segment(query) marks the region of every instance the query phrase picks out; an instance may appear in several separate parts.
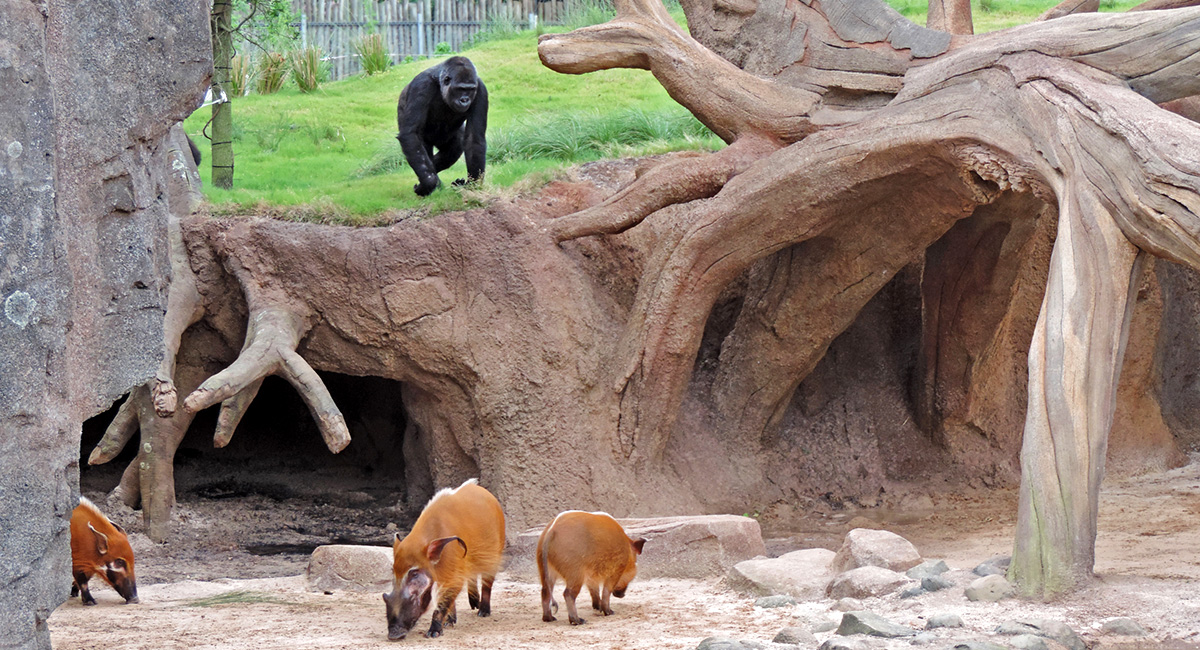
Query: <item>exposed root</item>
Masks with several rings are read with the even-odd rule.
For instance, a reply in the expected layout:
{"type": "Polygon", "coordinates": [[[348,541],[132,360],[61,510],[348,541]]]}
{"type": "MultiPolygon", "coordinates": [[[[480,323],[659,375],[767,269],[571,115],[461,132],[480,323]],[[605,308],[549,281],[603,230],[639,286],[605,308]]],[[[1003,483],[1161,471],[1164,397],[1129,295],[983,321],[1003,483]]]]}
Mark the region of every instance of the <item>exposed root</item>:
{"type": "Polygon", "coordinates": [[[282,308],[270,307],[252,313],[247,330],[245,345],[239,357],[224,370],[206,380],[184,400],[184,408],[193,413],[240,395],[226,408],[222,409],[223,425],[219,426],[213,442],[218,446],[227,444],[237,423],[265,376],[275,374],[283,377],[296,388],[308,406],[329,449],[334,453],[341,452],[351,439],[343,416],[317,374],[294,350],[311,325],[303,318],[282,308]]]}
{"type": "Polygon", "coordinates": [[[651,214],[667,206],[713,196],[733,177],[745,170],[753,162],[780,148],[778,143],[755,137],[746,137],[718,152],[707,156],[674,160],[652,168],[629,185],[602,203],[551,222],[547,229],[557,243],[590,235],[618,233],[633,227],[651,214]]]}

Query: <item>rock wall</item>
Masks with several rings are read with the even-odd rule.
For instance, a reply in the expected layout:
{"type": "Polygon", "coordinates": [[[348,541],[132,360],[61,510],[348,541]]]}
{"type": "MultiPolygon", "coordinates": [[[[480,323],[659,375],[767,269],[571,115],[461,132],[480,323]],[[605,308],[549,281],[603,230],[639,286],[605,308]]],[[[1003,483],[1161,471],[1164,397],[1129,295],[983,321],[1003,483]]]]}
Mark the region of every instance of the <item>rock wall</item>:
{"type": "Polygon", "coordinates": [[[168,208],[167,130],[195,108],[207,84],[212,65],[206,3],[159,0],[112,0],[82,3],[71,0],[0,0],[0,199],[0,300],[5,308],[0,323],[0,358],[6,363],[0,381],[0,508],[6,523],[0,530],[0,648],[49,648],[47,617],[67,596],[70,584],[68,517],[77,499],[80,426],[84,419],[107,408],[114,399],[151,376],[161,356],[163,316],[169,270],[165,244],[168,208]]]}

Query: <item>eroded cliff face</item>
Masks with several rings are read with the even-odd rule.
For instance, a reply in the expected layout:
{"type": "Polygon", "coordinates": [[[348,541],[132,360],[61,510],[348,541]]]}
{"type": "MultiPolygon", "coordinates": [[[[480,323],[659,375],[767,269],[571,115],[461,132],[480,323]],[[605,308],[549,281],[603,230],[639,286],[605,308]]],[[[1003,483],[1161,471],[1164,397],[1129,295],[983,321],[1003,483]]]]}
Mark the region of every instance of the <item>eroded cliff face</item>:
{"type": "Polygon", "coordinates": [[[4,307],[0,329],[0,508],[5,524],[0,530],[0,648],[49,648],[46,618],[68,594],[71,579],[67,521],[78,497],[77,479],[81,422],[151,375],[162,354],[162,321],[170,272],[166,248],[169,164],[167,131],[197,106],[212,68],[206,3],[159,0],[113,0],[106,2],[0,0],[0,181],[0,298],[4,307]]]}

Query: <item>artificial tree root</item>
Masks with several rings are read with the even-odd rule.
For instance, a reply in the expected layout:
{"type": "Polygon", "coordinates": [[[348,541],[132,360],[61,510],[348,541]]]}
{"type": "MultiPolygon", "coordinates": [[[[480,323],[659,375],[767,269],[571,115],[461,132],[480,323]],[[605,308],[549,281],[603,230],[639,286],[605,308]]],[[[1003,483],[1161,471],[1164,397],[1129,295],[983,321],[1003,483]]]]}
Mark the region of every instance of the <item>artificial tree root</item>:
{"type": "Polygon", "coordinates": [[[308,321],[285,309],[269,307],[252,312],[243,349],[238,357],[229,367],[206,380],[184,400],[184,408],[193,413],[218,403],[233,399],[227,410],[223,408],[224,423],[218,427],[213,443],[222,446],[228,443],[237,422],[256,393],[262,379],[269,374],[281,375],[295,387],[308,406],[329,449],[334,453],[341,452],[351,439],[343,416],[316,372],[295,351],[303,335],[311,326],[308,321]]]}
{"type": "Polygon", "coordinates": [[[670,161],[654,167],[601,204],[555,220],[548,225],[548,231],[556,243],[591,235],[618,233],[633,227],[651,214],[667,206],[713,196],[733,177],[742,172],[754,162],[780,148],[780,144],[763,138],[746,136],[718,152],[703,157],[691,157],[670,161]]]}

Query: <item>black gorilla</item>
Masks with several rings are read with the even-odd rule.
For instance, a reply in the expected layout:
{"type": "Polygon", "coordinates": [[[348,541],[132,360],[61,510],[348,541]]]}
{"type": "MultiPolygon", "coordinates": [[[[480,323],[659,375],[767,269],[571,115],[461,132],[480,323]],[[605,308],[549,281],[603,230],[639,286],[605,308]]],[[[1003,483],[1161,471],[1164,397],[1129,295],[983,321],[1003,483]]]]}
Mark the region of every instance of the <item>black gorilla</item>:
{"type": "MultiPolygon", "coordinates": [[[[464,152],[469,179],[474,182],[483,176],[485,164],[488,99],[486,88],[477,75],[473,64],[465,57],[455,56],[418,74],[401,92],[398,103],[398,138],[407,161],[420,181],[413,189],[420,196],[428,196],[440,183],[437,173],[453,165],[464,152]]],[[[453,184],[464,184],[466,180],[458,179],[453,184]]]]}

